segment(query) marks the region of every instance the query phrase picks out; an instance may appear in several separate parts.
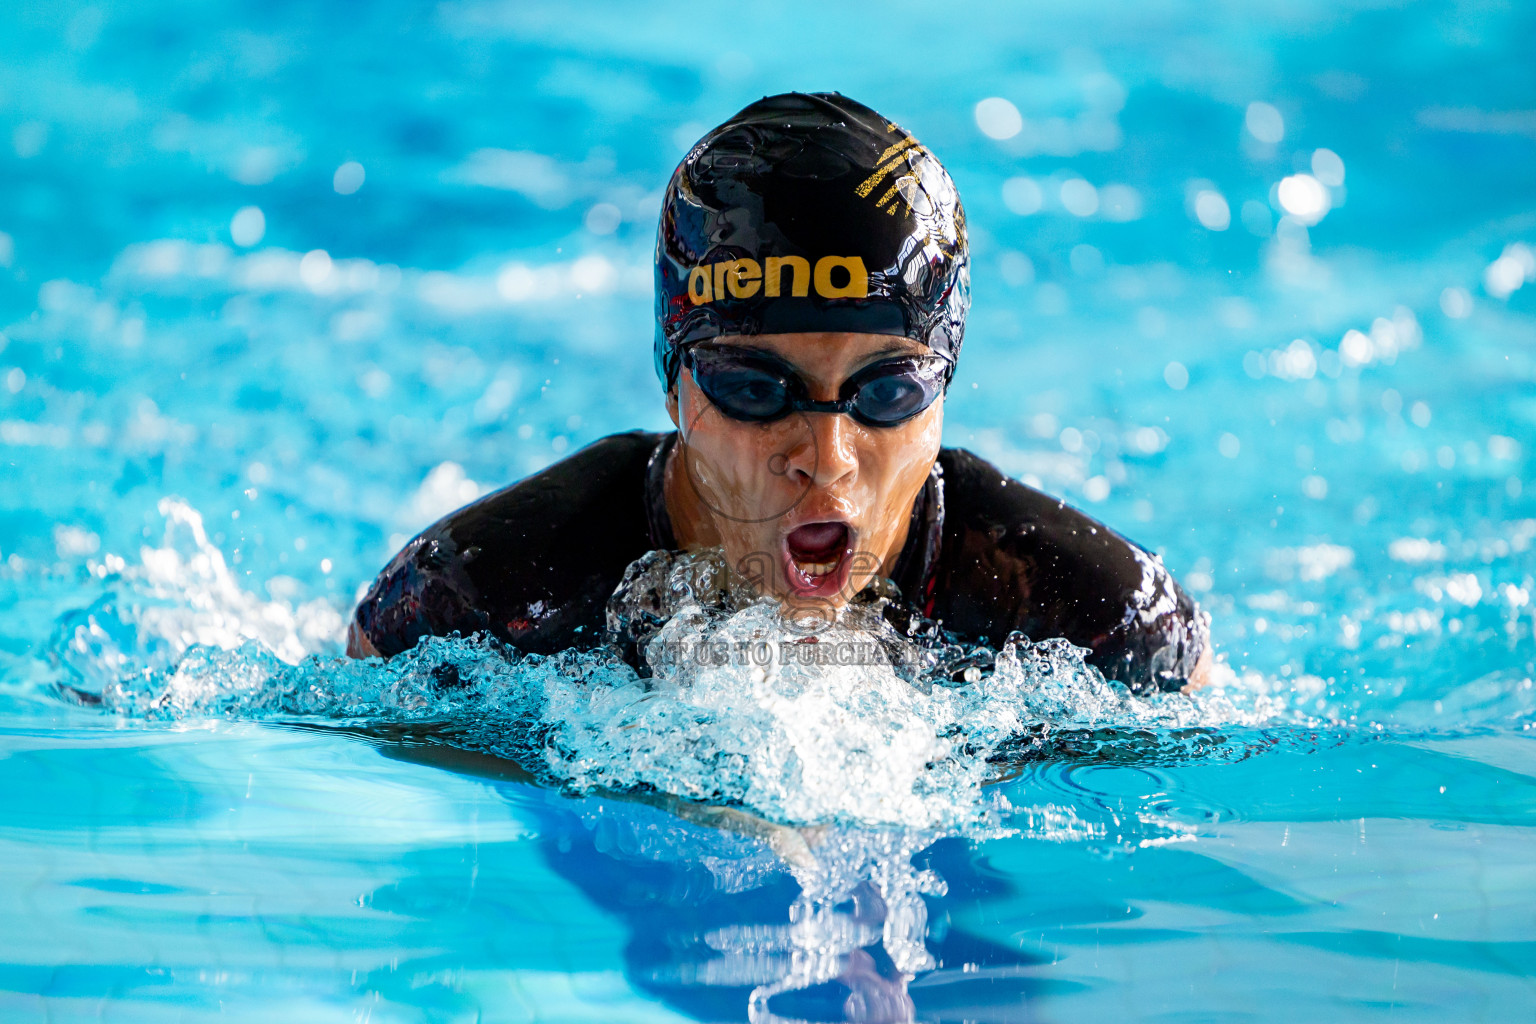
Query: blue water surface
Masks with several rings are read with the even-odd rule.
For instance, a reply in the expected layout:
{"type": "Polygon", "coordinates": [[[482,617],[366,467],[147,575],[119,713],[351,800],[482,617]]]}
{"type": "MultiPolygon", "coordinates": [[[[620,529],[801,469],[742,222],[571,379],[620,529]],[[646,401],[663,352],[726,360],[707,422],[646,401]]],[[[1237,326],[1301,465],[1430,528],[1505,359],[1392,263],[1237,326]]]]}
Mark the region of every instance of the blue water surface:
{"type": "Polygon", "coordinates": [[[1516,1020],[1536,1015],[1536,266],[1536,9],[1520,4],[1102,2],[964,5],[368,3],[19,0],[0,14],[0,1019],[17,1021],[1264,1020],[1516,1020]],[[650,256],[661,188],[687,145],[747,102],[786,89],[845,91],[909,128],[947,164],[968,208],[975,303],[944,434],[1155,549],[1213,616],[1220,698],[1111,716],[1011,761],[986,828],[934,829],[842,817],[787,823],[668,796],[577,792],[534,779],[464,722],[362,707],[384,669],[337,670],[342,624],[358,593],[402,542],[442,514],[614,430],[669,427],[651,366],[650,256]],[[120,685],[152,694],[170,678],[197,698],[160,707],[79,703],[120,685]],[[293,697],[256,715],[244,701],[280,676],[293,697]]]}

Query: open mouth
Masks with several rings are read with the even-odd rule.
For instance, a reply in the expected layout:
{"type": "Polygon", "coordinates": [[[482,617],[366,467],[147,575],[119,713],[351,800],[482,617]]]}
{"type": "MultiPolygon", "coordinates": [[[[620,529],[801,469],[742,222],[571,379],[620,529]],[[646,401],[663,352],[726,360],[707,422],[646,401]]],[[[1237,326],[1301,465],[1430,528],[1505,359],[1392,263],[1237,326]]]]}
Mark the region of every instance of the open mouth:
{"type": "Polygon", "coordinates": [[[835,521],[804,524],[789,532],[784,541],[786,575],[792,589],[803,594],[830,596],[839,592],[846,583],[851,552],[852,533],[847,523],[835,521]]]}

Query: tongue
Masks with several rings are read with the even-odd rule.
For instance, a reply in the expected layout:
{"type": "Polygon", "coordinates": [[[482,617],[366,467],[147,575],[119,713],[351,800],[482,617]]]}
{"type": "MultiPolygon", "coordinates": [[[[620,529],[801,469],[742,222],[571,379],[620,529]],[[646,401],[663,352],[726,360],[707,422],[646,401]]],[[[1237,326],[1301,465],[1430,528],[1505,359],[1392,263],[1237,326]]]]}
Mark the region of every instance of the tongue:
{"type": "Polygon", "coordinates": [[[798,561],[827,561],[839,556],[847,534],[846,524],[833,522],[808,524],[797,528],[789,533],[786,539],[790,552],[798,561]]]}

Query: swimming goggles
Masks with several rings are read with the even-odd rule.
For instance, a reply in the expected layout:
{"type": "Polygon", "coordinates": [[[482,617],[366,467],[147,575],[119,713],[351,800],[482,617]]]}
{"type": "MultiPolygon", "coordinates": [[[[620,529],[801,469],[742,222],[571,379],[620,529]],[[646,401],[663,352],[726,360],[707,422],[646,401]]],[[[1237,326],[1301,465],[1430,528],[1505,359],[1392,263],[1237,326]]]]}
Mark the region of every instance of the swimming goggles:
{"type": "Polygon", "coordinates": [[[682,354],[682,365],[688,368],[701,391],[726,417],[745,422],[772,422],[795,412],[818,412],[848,414],[859,423],[873,427],[894,427],[912,418],[928,408],[947,388],[954,364],[938,355],[901,356],[877,361],[858,370],[842,383],[837,401],[811,400],[806,382],[789,363],[759,350],[705,344],[688,347],[682,354]]]}

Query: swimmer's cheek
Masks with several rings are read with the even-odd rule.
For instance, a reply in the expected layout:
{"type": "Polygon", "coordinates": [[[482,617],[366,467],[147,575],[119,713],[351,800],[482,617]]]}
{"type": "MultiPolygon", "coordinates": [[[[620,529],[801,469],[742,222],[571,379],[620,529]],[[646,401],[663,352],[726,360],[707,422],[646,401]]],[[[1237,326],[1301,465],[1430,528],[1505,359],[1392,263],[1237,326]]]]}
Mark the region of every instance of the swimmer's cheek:
{"type": "Polygon", "coordinates": [[[353,658],[382,657],[355,617],[348,628],[346,652],[347,656],[353,658]]]}

